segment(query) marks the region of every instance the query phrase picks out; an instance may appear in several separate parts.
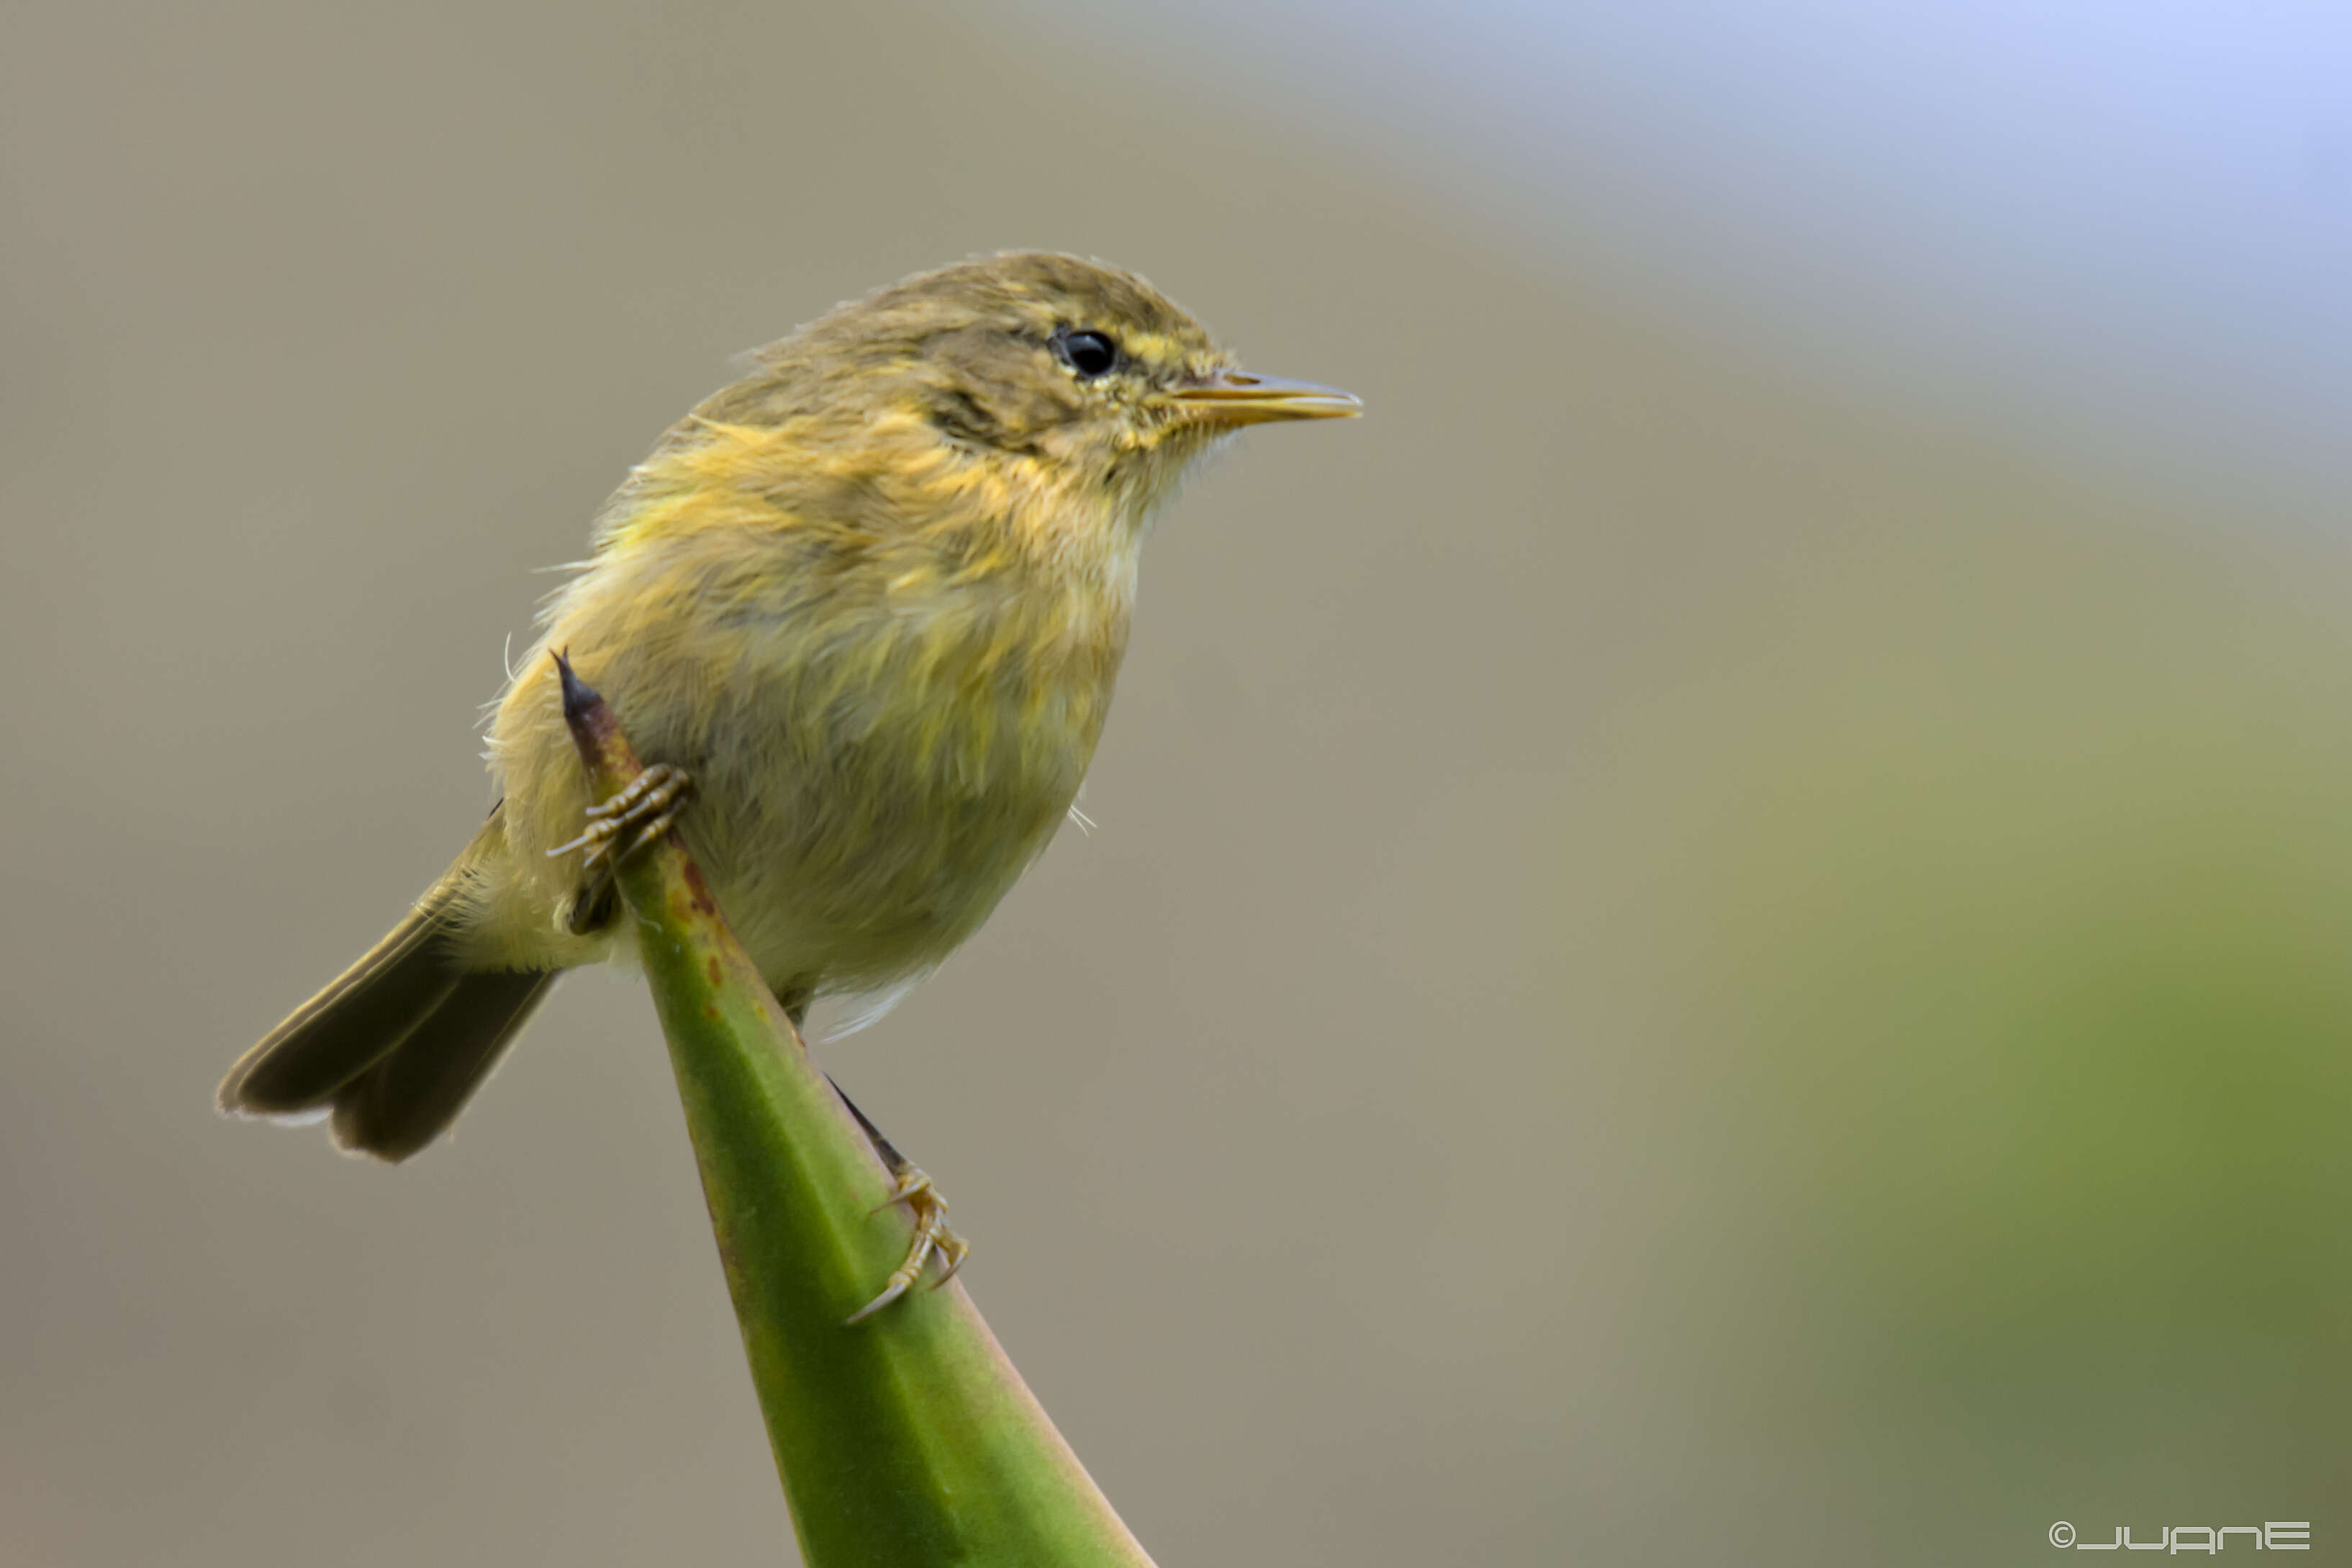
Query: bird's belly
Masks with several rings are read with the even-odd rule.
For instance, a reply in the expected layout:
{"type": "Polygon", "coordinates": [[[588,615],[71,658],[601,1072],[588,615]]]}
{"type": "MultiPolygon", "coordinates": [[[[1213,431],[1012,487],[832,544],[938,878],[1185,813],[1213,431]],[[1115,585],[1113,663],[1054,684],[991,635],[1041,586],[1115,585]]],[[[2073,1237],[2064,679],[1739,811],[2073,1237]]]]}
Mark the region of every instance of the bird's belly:
{"type": "Polygon", "coordinates": [[[822,747],[792,744],[792,726],[780,725],[734,756],[717,752],[701,760],[698,806],[687,814],[688,841],[711,875],[721,907],[763,974],[778,990],[873,990],[934,967],[976,929],[1048,843],[1073,800],[1091,754],[1097,725],[1039,727],[1033,708],[1015,745],[990,747],[1010,715],[976,712],[931,727],[887,725],[861,737],[824,736],[822,747]]]}

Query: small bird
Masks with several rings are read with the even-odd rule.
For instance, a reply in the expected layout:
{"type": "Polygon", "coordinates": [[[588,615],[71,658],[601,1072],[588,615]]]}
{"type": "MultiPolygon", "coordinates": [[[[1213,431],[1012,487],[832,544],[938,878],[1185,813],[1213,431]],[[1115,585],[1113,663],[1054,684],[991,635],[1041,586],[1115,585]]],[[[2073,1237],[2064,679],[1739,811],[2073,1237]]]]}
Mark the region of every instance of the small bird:
{"type": "Polygon", "coordinates": [[[554,595],[496,711],[488,756],[502,797],[472,841],[391,934],[245,1054],[220,1086],[225,1111],[331,1122],[341,1147],[395,1162],[416,1153],[448,1126],[563,969],[635,957],[609,876],[625,834],[675,824],[713,885],[720,909],[796,1025],[816,998],[847,994],[887,1005],[970,937],[1048,842],[1073,803],[1099,737],[1128,638],[1140,549],[1152,516],[1195,459],[1246,424],[1356,415],[1360,402],[1336,389],[1244,373],[1192,318],[1135,275],[1066,255],[1012,253],[950,265],[844,305],[757,354],[752,370],[674,425],[602,509],[585,569],[554,595]],[[626,799],[593,803],[564,721],[554,653],[608,701],[648,770],[626,799]]]}

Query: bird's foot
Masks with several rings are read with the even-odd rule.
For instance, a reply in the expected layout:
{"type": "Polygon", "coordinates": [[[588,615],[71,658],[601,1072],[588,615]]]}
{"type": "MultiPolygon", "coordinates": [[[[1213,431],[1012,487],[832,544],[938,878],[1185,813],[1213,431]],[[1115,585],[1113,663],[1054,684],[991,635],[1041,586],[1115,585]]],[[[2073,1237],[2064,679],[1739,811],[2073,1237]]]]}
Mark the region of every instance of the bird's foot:
{"type": "Polygon", "coordinates": [[[593,865],[607,854],[616,862],[674,825],[678,810],[692,791],[692,780],[683,770],[667,764],[655,764],[645,768],[621,791],[586,811],[587,828],[576,839],[547,852],[551,859],[584,848],[583,865],[593,865]]]}
{"type": "Polygon", "coordinates": [[[916,1229],[904,1262],[889,1278],[882,1292],[845,1321],[850,1325],[866,1320],[906,1293],[922,1276],[934,1255],[943,1266],[931,1289],[944,1284],[959,1270],[970,1254],[970,1245],[946,1224],[947,1203],[929,1176],[918,1167],[901,1161],[895,1167],[897,1192],[881,1207],[905,1203],[916,1218],[916,1229]]]}

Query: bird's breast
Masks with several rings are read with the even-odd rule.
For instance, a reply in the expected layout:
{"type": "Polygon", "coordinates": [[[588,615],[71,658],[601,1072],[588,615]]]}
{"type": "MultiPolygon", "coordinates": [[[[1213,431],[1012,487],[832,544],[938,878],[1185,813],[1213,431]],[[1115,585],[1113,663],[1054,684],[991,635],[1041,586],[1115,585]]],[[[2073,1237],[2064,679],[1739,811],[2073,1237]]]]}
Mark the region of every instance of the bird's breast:
{"type": "Polygon", "coordinates": [[[723,901],[771,978],[795,969],[830,988],[863,988],[935,964],[975,929],[1051,839],[1083,781],[1106,717],[1124,642],[1124,614],[1042,599],[1010,603],[941,592],[928,602],[884,596],[853,624],[817,643],[783,626],[734,674],[734,701],[721,703],[704,739],[702,810],[696,831],[716,866],[723,901]]]}

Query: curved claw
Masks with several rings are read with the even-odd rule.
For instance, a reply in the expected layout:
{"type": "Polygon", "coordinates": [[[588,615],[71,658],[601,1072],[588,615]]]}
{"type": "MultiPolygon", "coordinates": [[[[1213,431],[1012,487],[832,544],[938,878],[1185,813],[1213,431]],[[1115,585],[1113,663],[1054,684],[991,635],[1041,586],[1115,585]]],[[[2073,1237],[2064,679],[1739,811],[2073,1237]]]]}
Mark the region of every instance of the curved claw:
{"type": "Polygon", "coordinates": [[[944,1210],[945,1199],[939,1196],[932,1179],[919,1168],[910,1167],[900,1177],[899,1190],[868,1213],[878,1214],[903,1203],[914,1208],[928,1196],[931,1203],[944,1210]]]}
{"type": "Polygon", "coordinates": [[[971,1249],[969,1243],[951,1232],[943,1232],[939,1247],[940,1255],[945,1260],[945,1266],[929,1288],[935,1290],[943,1286],[956,1275],[971,1254],[971,1249]]]}
{"type": "Polygon", "coordinates": [[[586,846],[589,850],[588,858],[593,861],[617,831],[608,822],[598,821],[591,823],[584,831],[574,839],[545,852],[548,858],[558,858],[574,850],[586,846]]]}
{"type": "Polygon", "coordinates": [[[938,1289],[960,1270],[972,1249],[946,1224],[946,1203],[929,1176],[908,1164],[898,1172],[898,1192],[871,1212],[877,1214],[898,1204],[907,1204],[916,1216],[916,1229],[904,1261],[889,1277],[883,1291],[844,1322],[845,1326],[861,1322],[907,1294],[921,1278],[932,1258],[940,1258],[944,1268],[930,1288],[938,1289]]]}
{"type": "Polygon", "coordinates": [[[890,1277],[884,1290],[872,1301],[845,1320],[845,1326],[854,1325],[866,1319],[903,1296],[919,1277],[935,1247],[935,1240],[927,1228],[919,1230],[907,1260],[890,1277]]]}
{"type": "Polygon", "coordinates": [[[572,841],[545,852],[551,859],[584,848],[583,864],[593,865],[625,834],[631,835],[627,845],[615,859],[651,841],[674,824],[677,808],[693,788],[688,775],[671,765],[656,763],[646,768],[620,792],[586,810],[584,831],[572,841]]]}

